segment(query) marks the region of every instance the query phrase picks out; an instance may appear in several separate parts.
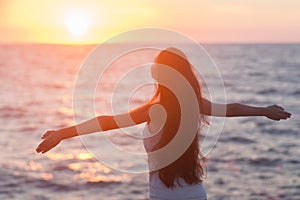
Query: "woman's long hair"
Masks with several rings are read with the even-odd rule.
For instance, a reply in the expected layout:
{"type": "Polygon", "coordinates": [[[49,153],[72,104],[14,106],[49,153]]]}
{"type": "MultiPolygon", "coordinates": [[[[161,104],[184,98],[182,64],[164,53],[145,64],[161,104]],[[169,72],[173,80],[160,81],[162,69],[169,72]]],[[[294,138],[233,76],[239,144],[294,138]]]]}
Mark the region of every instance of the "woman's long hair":
{"type": "MultiPolygon", "coordinates": [[[[200,153],[198,141],[198,134],[197,132],[191,144],[183,154],[176,160],[170,164],[158,170],[161,181],[169,188],[174,187],[176,181],[180,185],[178,177],[184,179],[187,184],[196,184],[202,181],[204,174],[203,168],[201,165],[198,157],[200,153]]],[[[175,136],[178,130],[181,118],[181,111],[178,99],[177,99],[175,94],[168,88],[158,83],[154,97],[159,98],[159,102],[164,108],[167,114],[167,118],[158,144],[154,147],[154,151],[163,147],[169,143],[175,136]]],[[[174,48],[169,48],[160,52],[155,59],[155,63],[167,66],[179,72],[188,82],[192,87],[197,97],[199,104],[199,110],[202,110],[201,93],[200,85],[190,63],[188,61],[183,52],[174,48]]]]}

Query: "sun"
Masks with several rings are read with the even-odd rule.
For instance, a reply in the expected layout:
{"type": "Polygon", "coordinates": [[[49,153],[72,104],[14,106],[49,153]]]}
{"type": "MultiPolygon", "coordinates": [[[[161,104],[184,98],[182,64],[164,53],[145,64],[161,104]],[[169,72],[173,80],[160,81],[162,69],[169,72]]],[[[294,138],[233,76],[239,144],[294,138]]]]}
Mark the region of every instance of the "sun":
{"type": "Polygon", "coordinates": [[[87,13],[81,10],[73,10],[69,12],[68,12],[65,19],[65,24],[69,32],[74,36],[82,36],[86,34],[87,33],[90,26],[90,21],[89,17],[87,13]]]}

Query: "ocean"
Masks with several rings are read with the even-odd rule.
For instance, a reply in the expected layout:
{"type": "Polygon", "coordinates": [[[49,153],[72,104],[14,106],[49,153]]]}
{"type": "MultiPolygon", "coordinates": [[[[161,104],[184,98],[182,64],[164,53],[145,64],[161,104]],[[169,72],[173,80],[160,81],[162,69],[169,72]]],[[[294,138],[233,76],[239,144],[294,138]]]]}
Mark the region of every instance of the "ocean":
{"type": "MultiPolygon", "coordinates": [[[[103,133],[98,133],[66,140],[44,155],[35,153],[35,149],[41,141],[40,136],[47,130],[62,128],[74,124],[73,114],[76,114],[78,120],[84,120],[90,116],[85,102],[94,101],[97,113],[106,113],[110,111],[109,99],[112,86],[111,81],[121,68],[116,67],[105,82],[100,82],[92,96],[87,92],[81,92],[79,102],[83,103],[79,110],[73,110],[73,93],[77,76],[82,63],[94,46],[87,45],[10,44],[12,45],[0,45],[0,74],[1,80],[0,89],[1,93],[0,110],[0,144],[1,148],[0,161],[0,199],[44,200],[51,199],[79,200],[84,199],[105,199],[118,200],[147,199],[148,187],[148,173],[142,173],[145,161],[142,157],[135,158],[135,153],[143,152],[139,138],[142,127],[126,131],[135,136],[135,140],[117,130],[104,134],[118,147],[131,155],[125,157],[122,153],[112,152],[101,139],[103,133]]],[[[213,135],[206,135],[209,146],[202,146],[208,160],[205,167],[206,175],[204,183],[209,199],[300,199],[300,125],[299,121],[300,113],[299,101],[300,97],[300,44],[205,44],[205,48],[217,66],[224,82],[227,102],[238,102],[256,106],[280,105],[293,114],[289,120],[273,121],[265,117],[243,117],[218,119],[209,126],[213,135]],[[214,127],[223,127],[219,135],[214,133],[214,127]]],[[[130,101],[130,108],[139,105],[147,100],[153,92],[152,85],[147,85],[144,90],[138,90],[130,101]]],[[[121,85],[117,90],[116,104],[122,104],[126,101],[127,90],[121,85]]],[[[126,66],[137,65],[136,59],[142,56],[124,57],[126,66]]],[[[144,76],[127,77],[123,82],[138,83],[144,76]]],[[[82,89],[87,85],[83,82],[77,87],[82,89]]],[[[215,88],[217,92],[223,88],[215,88]]],[[[213,76],[208,79],[215,81],[213,76]]]]}

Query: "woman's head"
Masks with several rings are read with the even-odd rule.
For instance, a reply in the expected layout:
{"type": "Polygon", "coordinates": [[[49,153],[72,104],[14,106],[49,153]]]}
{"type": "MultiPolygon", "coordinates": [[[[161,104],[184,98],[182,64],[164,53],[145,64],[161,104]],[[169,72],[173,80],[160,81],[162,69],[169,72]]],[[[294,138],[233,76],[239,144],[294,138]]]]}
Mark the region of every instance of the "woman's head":
{"type": "MultiPolygon", "coordinates": [[[[163,131],[159,143],[155,146],[154,150],[158,150],[168,144],[177,134],[181,118],[181,110],[179,102],[176,95],[172,90],[162,83],[165,79],[171,80],[176,87],[181,87],[180,82],[174,79],[173,75],[167,73],[163,68],[168,67],[183,76],[185,80],[187,80],[195,93],[199,104],[200,111],[202,107],[201,96],[201,90],[200,85],[192,68],[192,66],[183,52],[175,48],[167,48],[166,50],[162,50],[155,58],[155,62],[151,69],[153,78],[158,82],[156,90],[155,97],[159,98],[159,102],[164,108],[167,114],[167,118],[163,127],[163,131]]],[[[201,181],[200,176],[203,175],[203,170],[199,163],[198,157],[199,153],[198,136],[195,132],[195,137],[188,148],[177,160],[165,167],[159,170],[159,177],[167,187],[173,187],[175,181],[180,177],[190,184],[194,184],[201,181]]]]}
{"type": "Polygon", "coordinates": [[[183,75],[186,74],[187,71],[191,71],[192,70],[187,58],[184,53],[180,50],[176,48],[172,47],[171,47],[164,50],[160,51],[158,55],[155,58],[154,63],[151,68],[152,77],[156,80],[159,81],[159,77],[166,76],[161,69],[164,66],[170,67],[183,75]]]}
{"type": "Polygon", "coordinates": [[[157,81],[157,86],[156,95],[157,97],[157,93],[161,93],[165,91],[168,87],[164,84],[167,78],[169,84],[171,82],[172,86],[178,87],[182,86],[181,85],[182,78],[189,83],[189,84],[193,89],[197,97],[199,104],[199,108],[201,111],[202,107],[201,87],[193,69],[193,67],[188,60],[186,55],[179,49],[172,47],[167,48],[167,49],[160,51],[154,60],[154,63],[151,68],[151,73],[153,78],[157,81]],[[172,77],[174,74],[173,72],[181,74],[179,81],[178,76],[172,77]],[[164,70],[165,67],[171,69],[172,73],[169,74],[170,70],[164,70]]]}

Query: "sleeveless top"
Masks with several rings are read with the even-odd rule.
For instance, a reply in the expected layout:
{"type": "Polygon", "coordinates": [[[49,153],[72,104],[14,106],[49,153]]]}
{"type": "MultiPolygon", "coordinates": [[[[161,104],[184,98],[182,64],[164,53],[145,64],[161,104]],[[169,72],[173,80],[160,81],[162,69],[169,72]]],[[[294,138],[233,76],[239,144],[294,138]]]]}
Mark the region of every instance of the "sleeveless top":
{"type": "MultiPolygon", "coordinates": [[[[201,181],[197,184],[193,185],[188,184],[181,178],[178,179],[179,183],[175,182],[175,187],[171,188],[169,188],[161,181],[159,177],[159,173],[156,171],[157,172],[153,172],[149,173],[149,199],[154,200],[178,200],[203,200],[207,199],[206,195],[206,191],[201,181]]],[[[151,137],[151,132],[149,129],[148,123],[144,129],[143,133],[144,139],[143,141],[145,150],[148,152],[152,150],[159,141],[160,137],[161,137],[160,133],[157,134],[151,137]]]]}

